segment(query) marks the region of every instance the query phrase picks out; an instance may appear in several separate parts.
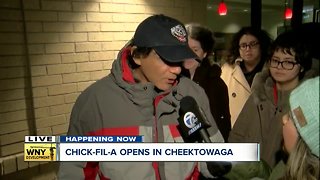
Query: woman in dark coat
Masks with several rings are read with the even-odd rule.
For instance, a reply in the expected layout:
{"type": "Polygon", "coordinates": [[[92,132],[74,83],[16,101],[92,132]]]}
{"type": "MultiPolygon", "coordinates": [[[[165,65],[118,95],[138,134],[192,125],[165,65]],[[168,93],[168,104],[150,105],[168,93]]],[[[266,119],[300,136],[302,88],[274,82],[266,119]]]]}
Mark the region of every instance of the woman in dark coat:
{"type": "Polygon", "coordinates": [[[198,24],[187,24],[186,27],[188,34],[188,42],[191,49],[198,55],[199,59],[195,60],[185,60],[184,66],[187,70],[186,74],[195,82],[201,86],[205,91],[209,99],[211,112],[221,133],[226,141],[228,140],[229,133],[231,129],[229,106],[228,90],[226,85],[220,77],[221,73],[221,69],[219,65],[215,64],[211,64],[208,58],[212,53],[215,41],[211,30],[198,24]]]}

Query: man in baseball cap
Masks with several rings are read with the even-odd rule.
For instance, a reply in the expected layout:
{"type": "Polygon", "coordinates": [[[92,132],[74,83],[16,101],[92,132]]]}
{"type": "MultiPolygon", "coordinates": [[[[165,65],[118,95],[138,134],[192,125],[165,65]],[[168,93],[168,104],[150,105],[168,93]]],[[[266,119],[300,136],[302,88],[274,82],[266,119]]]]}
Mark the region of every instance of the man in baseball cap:
{"type": "MultiPolygon", "coordinates": [[[[224,142],[223,138],[217,127],[211,114],[207,97],[203,89],[188,78],[181,76],[182,62],[189,58],[198,58],[188,46],[186,29],[182,23],[175,19],[164,15],[153,15],[141,22],[138,26],[133,37],[119,53],[117,58],[114,62],[110,74],[88,87],[78,98],[72,110],[68,135],[117,136],[143,136],[144,142],[162,143],[184,142],[180,132],[177,127],[181,99],[186,96],[193,96],[211,125],[207,130],[211,139],[215,142],[224,142]]],[[[61,162],[59,174],[59,179],[176,179],[198,179],[200,173],[207,177],[213,177],[209,172],[204,162],[150,162],[146,156],[146,162],[61,162]]]]}

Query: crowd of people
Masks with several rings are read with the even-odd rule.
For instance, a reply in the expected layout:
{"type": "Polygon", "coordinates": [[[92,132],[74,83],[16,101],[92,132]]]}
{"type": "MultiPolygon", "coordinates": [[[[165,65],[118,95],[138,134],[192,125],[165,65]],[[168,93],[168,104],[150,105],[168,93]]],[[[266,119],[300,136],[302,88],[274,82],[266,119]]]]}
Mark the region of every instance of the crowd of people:
{"type": "Polygon", "coordinates": [[[242,27],[233,37],[226,62],[213,62],[212,57],[215,44],[214,32],[203,25],[195,23],[183,24],[179,20],[163,15],[152,15],[139,24],[132,39],[122,48],[112,66],[111,73],[90,86],[78,97],[71,114],[68,135],[144,135],[144,142],[157,142],[183,143],[185,139],[177,125],[180,114],[180,101],[187,96],[193,97],[211,126],[206,129],[212,142],[230,142],[234,143],[253,142],[260,144],[260,162],[227,163],[223,162],[83,162],[61,162],[58,175],[59,179],[191,179],[250,179],[254,178],[269,179],[319,179],[319,70],[315,63],[319,61],[319,57],[313,46],[303,37],[302,30],[289,30],[282,33],[273,41],[265,31],[249,27],[242,27]]]}

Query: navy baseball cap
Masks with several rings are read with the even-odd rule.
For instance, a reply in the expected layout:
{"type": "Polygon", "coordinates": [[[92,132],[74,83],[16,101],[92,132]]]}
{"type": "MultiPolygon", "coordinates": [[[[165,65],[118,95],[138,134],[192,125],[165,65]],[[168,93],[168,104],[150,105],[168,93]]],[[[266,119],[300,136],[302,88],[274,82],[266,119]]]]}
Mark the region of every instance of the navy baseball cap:
{"type": "Polygon", "coordinates": [[[188,43],[188,39],[187,32],[183,24],[177,20],[167,16],[163,15],[154,15],[149,17],[140,23],[137,28],[134,35],[133,40],[133,44],[139,47],[149,47],[153,48],[160,57],[169,62],[181,62],[187,59],[196,59],[197,55],[189,48],[188,43]]]}

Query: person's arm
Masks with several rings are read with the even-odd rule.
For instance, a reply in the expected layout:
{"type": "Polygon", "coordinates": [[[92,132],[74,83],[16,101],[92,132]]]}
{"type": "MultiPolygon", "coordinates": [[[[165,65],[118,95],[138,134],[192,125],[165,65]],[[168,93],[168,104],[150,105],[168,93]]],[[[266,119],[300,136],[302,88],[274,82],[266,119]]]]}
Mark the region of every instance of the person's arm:
{"type": "MultiPolygon", "coordinates": [[[[203,176],[207,178],[211,178],[220,177],[227,173],[231,168],[230,163],[226,162],[200,162],[200,171],[203,176]]],[[[211,113],[209,102],[209,101],[206,94],[204,93],[202,101],[203,103],[200,105],[208,121],[210,122],[211,126],[208,130],[209,136],[210,134],[210,139],[212,143],[223,143],[224,141],[223,137],[219,130],[213,117],[211,113]]]]}
{"type": "MultiPolygon", "coordinates": [[[[257,105],[254,100],[254,94],[251,94],[249,98],[245,104],[233,128],[230,133],[229,138],[229,142],[249,142],[258,143],[258,141],[261,137],[261,121],[260,116],[257,105]]],[[[270,174],[271,170],[267,163],[261,159],[260,161],[256,162],[232,162],[232,168],[228,173],[223,176],[228,179],[244,179],[261,178],[266,179],[270,174]]]]}
{"type": "Polygon", "coordinates": [[[260,127],[260,120],[259,113],[257,107],[257,106],[254,101],[254,96],[255,95],[251,94],[241,111],[231,131],[230,132],[228,142],[258,142],[256,141],[261,135],[259,132],[261,128],[260,127]]]}
{"type": "MultiPolygon", "coordinates": [[[[86,162],[60,162],[60,164],[58,174],[58,179],[64,180],[71,179],[83,179],[85,178],[84,171],[85,170],[83,170],[86,165],[86,162]]],[[[77,103],[76,103],[73,108],[72,113],[70,118],[70,122],[69,126],[68,135],[84,135],[82,131],[81,125],[79,123],[79,114],[80,112],[78,110],[77,103]]]]}
{"type": "MultiPolygon", "coordinates": [[[[236,123],[234,127],[235,129],[232,130],[229,137],[229,142],[244,142],[247,135],[246,133],[247,133],[249,126],[248,124],[250,120],[248,119],[251,114],[248,113],[251,108],[251,112],[254,106],[253,99],[249,98],[238,118],[236,123]]],[[[213,177],[221,177],[225,175],[226,174],[232,174],[235,172],[237,172],[238,166],[234,167],[234,163],[226,162],[208,162],[207,164],[206,162],[207,169],[210,174],[204,174],[204,176],[212,178],[213,177]]]]}
{"type": "Polygon", "coordinates": [[[205,92],[203,90],[203,95],[201,95],[202,99],[200,106],[200,107],[204,113],[206,117],[206,118],[211,125],[207,130],[210,136],[211,141],[214,142],[223,143],[224,141],[223,137],[220,131],[219,130],[217,125],[212,115],[210,107],[209,100],[205,92]]]}
{"type": "Polygon", "coordinates": [[[230,171],[226,174],[223,177],[230,180],[247,179],[268,179],[268,176],[269,178],[271,172],[271,168],[269,167],[265,161],[261,160],[262,161],[252,162],[232,162],[232,167],[230,171]]]}
{"type": "Polygon", "coordinates": [[[221,133],[223,136],[225,141],[229,140],[228,139],[229,134],[231,130],[231,119],[229,107],[229,104],[228,89],[226,85],[222,79],[218,76],[215,77],[211,79],[210,78],[210,83],[208,83],[207,88],[208,88],[207,92],[210,103],[210,108],[213,116],[221,133]]]}
{"type": "MultiPolygon", "coordinates": [[[[98,120],[99,116],[97,112],[98,110],[96,105],[95,98],[82,94],[77,100],[73,108],[71,113],[69,127],[68,131],[68,135],[87,135],[90,128],[90,124],[99,123],[98,120]]],[[[67,179],[65,180],[74,179],[81,179],[90,178],[95,179],[97,175],[99,167],[99,162],[60,162],[58,174],[58,179],[67,179]]]]}

